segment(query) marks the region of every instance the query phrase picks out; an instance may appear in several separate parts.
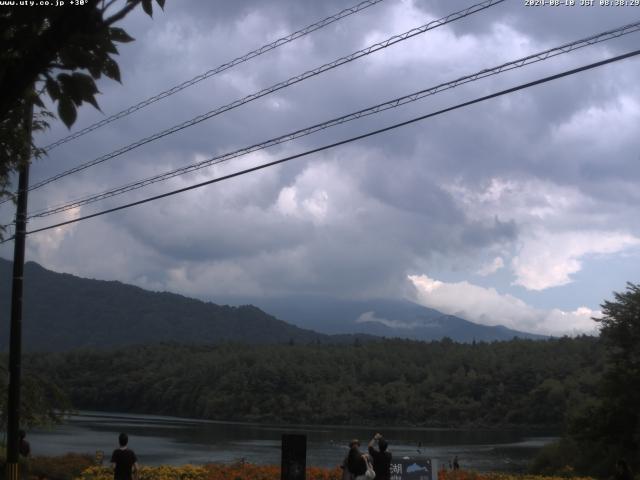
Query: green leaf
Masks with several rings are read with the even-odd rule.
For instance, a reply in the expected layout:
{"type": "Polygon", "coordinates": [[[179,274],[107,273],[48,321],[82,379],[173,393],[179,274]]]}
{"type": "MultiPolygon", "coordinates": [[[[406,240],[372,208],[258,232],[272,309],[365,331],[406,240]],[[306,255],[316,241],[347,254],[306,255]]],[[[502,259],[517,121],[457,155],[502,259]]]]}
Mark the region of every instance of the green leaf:
{"type": "Polygon", "coordinates": [[[94,95],[99,92],[92,77],[88,75],[80,73],[72,73],[72,86],[76,95],[79,95],[80,99],[93,105],[96,109],[100,110],[99,106],[94,95]]]}
{"type": "Polygon", "coordinates": [[[152,17],[152,0],[142,0],[142,7],[145,13],[152,17]]]}
{"type": "Polygon", "coordinates": [[[121,83],[120,71],[117,63],[111,58],[107,58],[104,63],[102,67],[102,72],[108,77],[117,81],[121,83]]]}
{"type": "Polygon", "coordinates": [[[58,84],[60,88],[60,96],[68,95],[68,91],[72,90],[71,83],[72,83],[71,76],[66,73],[59,73],[57,77],[58,84]]]}
{"type": "Polygon", "coordinates": [[[72,74],[71,80],[72,78],[73,87],[79,90],[83,94],[94,94],[99,92],[92,77],[88,75],[81,73],[76,72],[72,74]]]}
{"type": "Polygon", "coordinates": [[[63,96],[59,101],[58,106],[58,113],[60,118],[69,129],[71,128],[77,117],[77,113],[76,108],[73,102],[70,97],[63,96]]]}
{"type": "Polygon", "coordinates": [[[45,85],[47,92],[51,99],[55,101],[59,99],[61,94],[60,87],[57,81],[50,77],[47,77],[45,85]]]}
{"type": "Polygon", "coordinates": [[[58,55],[61,63],[65,66],[71,68],[77,68],[78,65],[72,54],[72,47],[64,47],[59,51],[58,55]]]}
{"type": "Polygon", "coordinates": [[[87,65],[87,70],[89,71],[91,75],[94,79],[98,79],[101,77],[101,73],[102,71],[100,65],[95,63],[88,66],[87,65]]]}
{"type": "Polygon", "coordinates": [[[109,54],[119,54],[119,52],[117,48],[114,43],[110,40],[105,38],[101,44],[101,46],[102,50],[103,50],[109,54]]]}
{"type": "Polygon", "coordinates": [[[159,5],[161,9],[164,9],[165,1],[166,0],[156,0],[157,4],[159,5]]]}
{"type": "Polygon", "coordinates": [[[45,107],[45,106],[41,99],[38,95],[34,95],[33,99],[33,103],[34,105],[44,109],[45,107]]]}
{"type": "Polygon", "coordinates": [[[82,94],[76,86],[75,81],[71,75],[65,74],[59,74],[57,78],[58,78],[61,88],[61,98],[66,98],[73,101],[77,106],[80,106],[82,102],[82,94]]]}
{"type": "Polygon", "coordinates": [[[111,40],[121,43],[128,43],[134,41],[135,39],[129,35],[124,29],[116,27],[112,27],[109,29],[109,33],[111,40]]]}
{"type": "Polygon", "coordinates": [[[89,103],[95,108],[99,111],[102,111],[99,106],[99,105],[96,100],[94,95],[92,95],[84,97],[84,100],[89,103]]]}
{"type": "Polygon", "coordinates": [[[79,68],[85,68],[93,62],[94,58],[89,49],[87,49],[77,46],[70,46],[63,48],[60,52],[60,58],[63,64],[68,67],[79,68]]]}

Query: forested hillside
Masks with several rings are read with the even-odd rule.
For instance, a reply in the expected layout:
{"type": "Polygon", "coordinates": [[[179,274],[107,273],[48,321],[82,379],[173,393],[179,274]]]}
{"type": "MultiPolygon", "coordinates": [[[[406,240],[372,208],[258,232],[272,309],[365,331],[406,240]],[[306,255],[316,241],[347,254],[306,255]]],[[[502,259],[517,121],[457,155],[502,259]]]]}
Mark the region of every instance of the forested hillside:
{"type": "MultiPolygon", "coordinates": [[[[424,340],[438,340],[446,336],[459,341],[484,340],[507,340],[513,338],[545,338],[497,326],[480,325],[405,301],[350,301],[325,298],[305,297],[297,300],[290,298],[291,308],[286,322],[250,304],[220,305],[166,292],[154,292],[120,282],[88,279],[48,270],[31,261],[25,264],[25,286],[23,332],[23,346],[26,351],[62,351],[80,348],[105,349],[134,345],[173,342],[188,344],[208,344],[234,342],[258,344],[300,342],[351,343],[356,335],[361,341],[375,340],[376,336],[403,337],[424,340]],[[356,322],[363,313],[382,315],[402,323],[415,324],[412,328],[391,329],[375,321],[356,322]]],[[[12,262],[0,259],[0,312],[9,317],[12,262]]],[[[0,351],[8,349],[8,322],[0,323],[0,351]]],[[[265,305],[277,305],[267,301],[265,305]]],[[[211,294],[216,294],[214,285],[211,294]]]]}
{"type": "Polygon", "coordinates": [[[206,347],[166,345],[131,348],[111,352],[77,351],[71,353],[28,356],[28,368],[42,372],[68,392],[75,408],[176,415],[221,420],[346,424],[352,423],[405,424],[436,426],[528,424],[562,426],[568,412],[593,394],[602,369],[602,349],[597,338],[583,337],[540,341],[520,340],[493,343],[459,344],[447,340],[429,343],[394,340],[352,345],[299,345],[259,346],[225,345],[206,347]]]}
{"type": "MultiPolygon", "coordinates": [[[[354,341],[352,336],[330,336],[297,327],[284,322],[251,305],[234,307],[218,305],[166,292],[153,292],[119,282],[93,280],[50,271],[33,262],[25,264],[25,286],[23,332],[23,348],[28,351],[60,351],[81,348],[103,349],[148,343],[173,342],[207,344],[234,341],[246,343],[285,343],[290,341],[307,342],[313,341],[328,342],[354,341]]],[[[0,258],[0,312],[4,312],[8,318],[10,310],[10,297],[11,263],[0,258]]],[[[8,348],[8,322],[1,322],[0,327],[0,351],[8,348]]]]}

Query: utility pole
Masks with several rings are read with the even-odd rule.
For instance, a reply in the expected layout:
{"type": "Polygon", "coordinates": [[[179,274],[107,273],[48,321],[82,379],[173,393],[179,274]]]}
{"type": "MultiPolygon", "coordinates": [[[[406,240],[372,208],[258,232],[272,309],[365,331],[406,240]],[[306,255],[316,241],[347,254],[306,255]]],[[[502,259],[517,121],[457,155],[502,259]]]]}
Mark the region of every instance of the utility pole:
{"type": "Polygon", "coordinates": [[[23,277],[25,250],[27,204],[29,177],[29,166],[31,155],[31,144],[33,109],[33,102],[28,96],[24,106],[23,128],[26,141],[25,158],[19,170],[14,248],[10,335],[8,409],[6,459],[6,480],[20,480],[19,462],[20,399],[21,377],[22,310],[23,298],[23,277]]]}

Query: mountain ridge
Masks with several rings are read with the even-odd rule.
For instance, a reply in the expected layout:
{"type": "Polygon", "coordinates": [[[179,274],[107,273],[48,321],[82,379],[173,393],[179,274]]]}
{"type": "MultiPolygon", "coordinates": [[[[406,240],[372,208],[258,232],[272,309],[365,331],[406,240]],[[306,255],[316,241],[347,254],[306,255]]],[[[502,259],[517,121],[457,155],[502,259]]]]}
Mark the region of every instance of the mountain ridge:
{"type": "Polygon", "coordinates": [[[394,338],[405,338],[422,341],[439,340],[445,336],[462,342],[508,340],[516,337],[527,339],[546,339],[546,336],[513,330],[501,325],[490,326],[477,324],[454,315],[446,314],[434,309],[420,305],[409,300],[370,299],[366,300],[340,299],[326,297],[319,295],[298,295],[272,298],[226,297],[224,301],[230,304],[250,303],[289,323],[305,328],[317,330],[322,323],[322,333],[335,334],[367,333],[376,336],[394,338]]]}
{"type": "MultiPolygon", "coordinates": [[[[356,341],[370,341],[380,337],[395,337],[419,340],[439,340],[445,336],[457,341],[482,341],[505,340],[518,336],[522,338],[544,338],[498,327],[484,327],[422,306],[395,301],[374,300],[365,305],[353,301],[331,301],[326,298],[297,297],[295,302],[300,312],[292,322],[291,315],[271,304],[273,311],[249,302],[234,306],[217,304],[169,292],[154,292],[115,280],[96,280],[51,271],[34,262],[26,262],[25,267],[23,342],[25,351],[62,351],[80,348],[105,349],[124,346],[162,343],[209,344],[232,342],[253,344],[284,343],[352,343],[356,341]],[[431,328],[433,335],[407,336],[408,330],[395,330],[375,321],[379,315],[390,315],[399,311],[404,307],[403,320],[415,309],[419,319],[424,320],[423,330],[431,328]],[[354,319],[369,311],[372,317],[361,322],[367,328],[343,329],[330,328],[350,317],[351,312],[358,312],[354,319]],[[446,322],[429,320],[429,316],[447,318],[446,322]],[[309,311],[316,313],[314,318],[309,317],[309,311]]],[[[0,258],[0,310],[9,318],[12,262],[0,258]]],[[[1,351],[8,348],[8,321],[0,324],[1,351]]]]}
{"type": "MultiPolygon", "coordinates": [[[[114,281],[87,279],[66,273],[52,272],[34,262],[26,262],[25,269],[23,344],[25,349],[35,351],[61,351],[79,348],[106,348],[167,342],[199,344],[229,342],[256,343],[316,342],[326,343],[353,342],[355,338],[367,339],[367,336],[329,336],[287,324],[251,305],[237,306],[219,305],[168,292],[152,292],[136,286],[114,281]]],[[[10,305],[11,262],[0,258],[0,309],[9,319],[10,305]]],[[[8,322],[2,322],[0,329],[3,339],[8,339],[8,322]]],[[[0,347],[6,351],[8,340],[0,347]]]]}

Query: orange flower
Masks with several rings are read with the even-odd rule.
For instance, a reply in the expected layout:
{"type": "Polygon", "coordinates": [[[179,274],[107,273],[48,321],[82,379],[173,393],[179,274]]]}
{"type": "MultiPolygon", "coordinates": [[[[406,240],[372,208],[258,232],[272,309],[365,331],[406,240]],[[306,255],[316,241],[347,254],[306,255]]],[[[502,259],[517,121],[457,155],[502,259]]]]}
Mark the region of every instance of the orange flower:
{"type": "MultiPolygon", "coordinates": [[[[549,477],[533,475],[525,475],[505,473],[498,473],[494,472],[482,473],[461,470],[453,471],[442,470],[438,472],[438,480],[567,480],[563,477],[549,477]]],[[[571,480],[593,480],[592,478],[586,477],[575,477],[571,480]]]]}

